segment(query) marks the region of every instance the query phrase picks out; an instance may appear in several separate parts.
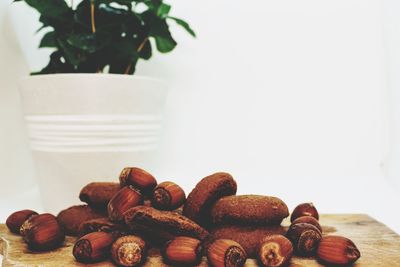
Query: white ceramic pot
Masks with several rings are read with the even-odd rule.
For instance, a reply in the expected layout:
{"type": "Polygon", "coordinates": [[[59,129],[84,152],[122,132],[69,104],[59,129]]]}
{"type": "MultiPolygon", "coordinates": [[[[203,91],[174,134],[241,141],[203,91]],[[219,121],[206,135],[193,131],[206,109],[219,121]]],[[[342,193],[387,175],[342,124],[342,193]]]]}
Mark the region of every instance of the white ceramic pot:
{"type": "Polygon", "coordinates": [[[160,81],[151,78],[122,75],[96,74],[55,74],[25,77],[21,82],[22,103],[33,156],[37,171],[37,177],[41,192],[44,207],[47,211],[56,212],[70,205],[79,203],[78,196],[80,189],[86,184],[93,181],[118,181],[118,175],[124,166],[139,166],[150,170],[154,169],[157,144],[161,132],[163,111],[166,97],[166,88],[160,81]]]}

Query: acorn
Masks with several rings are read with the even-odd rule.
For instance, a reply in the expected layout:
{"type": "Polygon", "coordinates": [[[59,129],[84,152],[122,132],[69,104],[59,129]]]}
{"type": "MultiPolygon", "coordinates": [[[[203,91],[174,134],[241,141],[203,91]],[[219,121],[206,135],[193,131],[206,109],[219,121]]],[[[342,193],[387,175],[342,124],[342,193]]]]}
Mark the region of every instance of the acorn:
{"type": "Polygon", "coordinates": [[[36,215],[31,217],[23,223],[21,227],[20,232],[24,240],[28,245],[31,250],[40,251],[46,251],[54,249],[60,246],[63,242],[65,238],[65,235],[55,216],[51,214],[46,213],[44,214],[36,215]]]}
{"type": "Polygon", "coordinates": [[[313,225],[305,223],[301,223],[297,224],[293,224],[290,226],[286,236],[290,240],[292,241],[293,246],[296,253],[302,256],[310,256],[314,254],[322,237],[321,233],[318,228],[313,225]]]}
{"type": "Polygon", "coordinates": [[[33,216],[38,215],[38,213],[34,211],[30,210],[26,209],[28,210],[21,210],[13,213],[7,218],[6,223],[7,226],[10,231],[16,234],[20,234],[20,228],[24,222],[28,219],[33,216]]]}
{"type": "Polygon", "coordinates": [[[104,260],[109,256],[110,248],[114,240],[112,233],[100,232],[92,232],[78,239],[75,244],[73,248],[73,255],[78,262],[87,263],[91,263],[98,262],[104,260]]]}
{"type": "Polygon", "coordinates": [[[296,219],[303,216],[311,216],[318,220],[319,220],[319,215],[317,210],[313,204],[314,203],[301,203],[303,204],[299,204],[293,211],[291,215],[291,222],[292,222],[296,219]]]}
{"type": "Polygon", "coordinates": [[[153,189],[156,187],[157,183],[155,177],[146,171],[142,169],[135,167],[127,167],[122,170],[119,177],[120,185],[122,187],[129,185],[131,185],[140,190],[142,194],[147,195],[151,195],[153,189]]]}
{"type": "Polygon", "coordinates": [[[162,251],[163,260],[166,264],[174,266],[192,266],[197,265],[201,262],[202,256],[202,248],[201,241],[195,238],[183,236],[179,236],[168,242],[167,242],[162,251]]]}
{"type": "Polygon", "coordinates": [[[132,186],[125,186],[119,191],[114,195],[108,204],[108,215],[110,220],[114,222],[119,222],[123,220],[123,214],[129,209],[136,206],[143,204],[143,197],[141,193],[132,186]]]}
{"type": "Polygon", "coordinates": [[[226,239],[218,239],[213,241],[208,248],[207,253],[207,258],[210,265],[214,267],[240,267],[244,265],[246,261],[247,256],[245,251],[240,244],[232,240],[226,239]]]}
{"type": "Polygon", "coordinates": [[[258,253],[257,254],[259,262],[264,266],[271,267],[286,266],[289,262],[293,254],[293,247],[291,241],[286,238],[285,236],[281,235],[268,235],[263,238],[260,242],[258,249],[258,253]]]}
{"type": "Polygon", "coordinates": [[[152,198],[152,206],[160,210],[174,210],[181,206],[186,201],[186,196],[184,190],[178,185],[172,182],[168,181],[167,182],[163,182],[156,186],[153,191],[152,198]]]}
{"type": "Polygon", "coordinates": [[[300,217],[299,217],[292,222],[292,224],[302,223],[306,223],[311,224],[318,228],[322,234],[322,229],[321,225],[320,225],[318,220],[311,216],[302,216],[300,217]]]}
{"type": "Polygon", "coordinates": [[[321,240],[318,247],[317,254],[318,260],[325,264],[332,265],[351,265],[360,258],[361,254],[356,246],[350,239],[340,236],[324,236],[321,240]]]}
{"type": "Polygon", "coordinates": [[[137,266],[142,264],[146,259],[147,255],[146,242],[141,238],[137,236],[131,235],[127,235],[129,236],[124,236],[119,238],[112,244],[111,251],[111,256],[113,261],[119,266],[137,266]]]}

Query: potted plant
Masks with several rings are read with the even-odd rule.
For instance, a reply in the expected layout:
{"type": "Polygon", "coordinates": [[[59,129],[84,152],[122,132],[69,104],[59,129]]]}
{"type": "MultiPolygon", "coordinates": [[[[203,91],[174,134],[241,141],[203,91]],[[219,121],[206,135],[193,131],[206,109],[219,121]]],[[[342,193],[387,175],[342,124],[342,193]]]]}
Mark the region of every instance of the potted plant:
{"type": "Polygon", "coordinates": [[[138,61],[151,59],[154,48],[163,54],[172,51],[177,45],[169,30],[169,23],[176,23],[184,28],[191,36],[196,35],[186,22],[170,15],[171,6],[160,0],[84,0],[67,3],[63,0],[22,0],[39,12],[42,26],[39,31],[46,30],[39,47],[53,48],[47,67],[21,80],[22,102],[40,187],[45,208],[50,211],[56,211],[68,204],[73,204],[75,197],[68,198],[68,194],[59,194],[64,191],[75,192],[94,178],[100,180],[114,179],[124,166],[135,165],[151,169],[155,150],[161,127],[163,109],[166,93],[164,84],[155,78],[133,76],[138,61]]]}

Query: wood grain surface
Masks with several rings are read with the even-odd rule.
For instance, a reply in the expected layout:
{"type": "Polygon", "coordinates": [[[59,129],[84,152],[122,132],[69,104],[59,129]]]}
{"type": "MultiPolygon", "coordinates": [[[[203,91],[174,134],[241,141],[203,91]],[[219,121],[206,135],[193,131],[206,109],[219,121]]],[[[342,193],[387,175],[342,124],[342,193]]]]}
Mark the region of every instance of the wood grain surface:
{"type": "MultiPolygon", "coordinates": [[[[360,214],[335,215],[322,215],[320,221],[323,226],[325,234],[335,234],[345,236],[353,240],[361,251],[361,257],[354,266],[362,267],[367,266],[380,267],[393,267],[400,266],[400,237],[394,232],[381,223],[366,215],[360,214]]],[[[75,239],[71,237],[67,237],[63,247],[53,251],[44,253],[34,253],[29,251],[20,236],[10,233],[4,224],[0,224],[0,236],[1,240],[0,245],[1,252],[4,256],[3,262],[3,266],[85,266],[115,266],[110,262],[103,262],[96,264],[86,265],[77,263],[72,255],[72,249],[75,239]]],[[[294,257],[291,262],[290,266],[297,267],[306,267],[323,266],[312,258],[304,258],[294,257]]],[[[157,250],[151,250],[147,261],[144,266],[168,266],[163,263],[157,250]]],[[[245,266],[258,266],[256,260],[248,259],[245,266]]],[[[208,266],[205,257],[199,266],[208,266]]],[[[288,221],[284,221],[284,225],[289,225],[288,221]]]]}

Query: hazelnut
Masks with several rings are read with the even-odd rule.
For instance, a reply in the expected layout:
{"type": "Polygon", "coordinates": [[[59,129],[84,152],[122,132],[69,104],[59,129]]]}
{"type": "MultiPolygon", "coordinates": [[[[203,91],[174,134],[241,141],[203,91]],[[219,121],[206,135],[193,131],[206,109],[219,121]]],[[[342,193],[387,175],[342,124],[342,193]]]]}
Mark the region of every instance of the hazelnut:
{"type": "Polygon", "coordinates": [[[181,236],[175,238],[167,243],[164,247],[162,251],[162,255],[165,263],[169,265],[176,266],[191,266],[198,265],[202,258],[202,248],[201,241],[191,237],[181,236]]]}
{"type": "Polygon", "coordinates": [[[143,263],[146,259],[147,254],[145,241],[141,238],[137,236],[131,235],[127,235],[129,236],[124,236],[119,238],[112,244],[111,251],[111,256],[113,261],[119,266],[137,266],[143,263]]]}
{"type": "Polygon", "coordinates": [[[291,215],[291,222],[292,222],[296,219],[302,216],[311,216],[319,220],[319,215],[317,210],[313,204],[314,203],[301,203],[303,204],[299,204],[293,211],[291,215]]]}
{"type": "Polygon", "coordinates": [[[297,224],[292,224],[289,228],[287,233],[287,237],[291,240],[296,253],[303,256],[310,256],[314,254],[318,246],[318,244],[322,236],[318,228],[313,225],[305,223],[301,223],[297,224]]]}
{"type": "Polygon", "coordinates": [[[300,217],[299,217],[292,222],[292,224],[305,223],[311,224],[318,228],[322,234],[322,228],[318,221],[318,220],[311,216],[302,216],[300,217]]]}
{"type": "Polygon", "coordinates": [[[258,249],[258,259],[262,266],[274,267],[281,266],[286,266],[289,262],[293,254],[293,247],[291,242],[287,238],[282,235],[271,235],[269,236],[265,236],[260,242],[258,249]]]}
{"type": "Polygon", "coordinates": [[[51,250],[60,246],[65,239],[65,235],[55,216],[47,213],[34,216],[25,221],[21,227],[20,232],[23,236],[24,241],[28,244],[28,246],[31,250],[42,251],[46,251],[51,250]]]}
{"type": "Polygon", "coordinates": [[[319,244],[317,252],[317,256],[320,261],[325,264],[334,265],[348,265],[352,264],[360,258],[360,252],[354,243],[350,239],[340,236],[326,236],[321,239],[319,244]]]}
{"type": "Polygon", "coordinates": [[[143,198],[140,192],[132,186],[125,186],[113,196],[108,205],[108,215],[110,220],[114,222],[118,222],[123,220],[123,214],[129,209],[136,206],[143,204],[143,198]]]}
{"type": "Polygon", "coordinates": [[[38,214],[37,212],[30,210],[22,210],[13,213],[7,218],[6,223],[7,226],[10,231],[16,234],[20,234],[20,228],[25,221],[31,217],[38,214]]]}
{"type": "Polygon", "coordinates": [[[186,200],[186,196],[184,190],[178,185],[172,182],[167,181],[159,184],[153,191],[152,200],[152,206],[158,209],[163,210],[173,210],[181,206],[186,200]]]}
{"type": "Polygon", "coordinates": [[[122,187],[129,185],[131,185],[140,190],[142,194],[147,195],[151,194],[152,191],[157,184],[157,182],[153,175],[142,169],[135,167],[127,167],[122,170],[122,171],[119,177],[120,185],[122,187]]]}
{"type": "Polygon", "coordinates": [[[103,232],[92,232],[78,239],[75,244],[73,248],[73,255],[77,261],[84,263],[92,263],[104,260],[109,256],[110,248],[114,240],[112,234],[103,232]]]}
{"type": "Polygon", "coordinates": [[[232,240],[226,239],[218,239],[213,241],[208,248],[207,253],[207,258],[210,265],[214,267],[240,267],[244,265],[246,260],[247,256],[245,251],[240,244],[232,240]]]}

